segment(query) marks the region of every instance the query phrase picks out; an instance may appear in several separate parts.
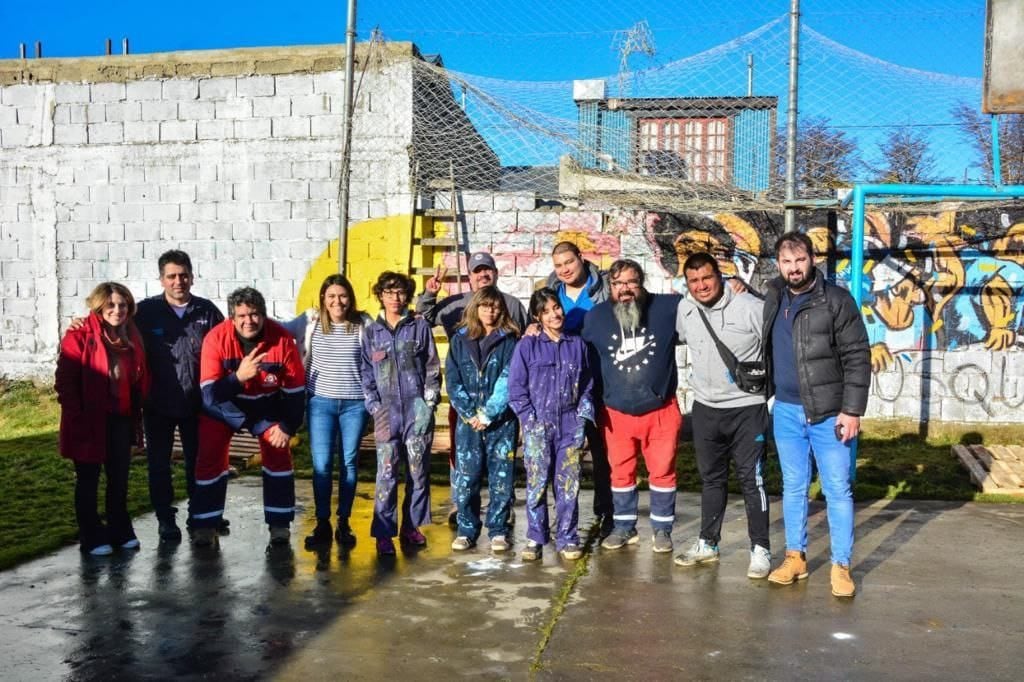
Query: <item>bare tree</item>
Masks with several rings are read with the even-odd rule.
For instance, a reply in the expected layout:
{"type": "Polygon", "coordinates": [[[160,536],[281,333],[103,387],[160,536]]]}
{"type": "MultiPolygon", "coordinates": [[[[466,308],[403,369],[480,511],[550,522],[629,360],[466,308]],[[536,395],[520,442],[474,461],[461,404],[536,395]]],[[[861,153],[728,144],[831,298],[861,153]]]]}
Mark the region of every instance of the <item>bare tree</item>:
{"type": "Polygon", "coordinates": [[[877,165],[865,164],[878,182],[887,183],[920,184],[938,182],[944,180],[936,176],[936,159],[930,151],[928,140],[924,134],[909,127],[900,127],[890,132],[884,141],[879,143],[878,147],[881,163],[877,165]]]}
{"type": "MultiPolygon", "coordinates": [[[[798,189],[803,194],[816,190],[825,190],[848,186],[854,179],[856,170],[861,164],[856,142],[848,137],[845,132],[831,126],[829,119],[822,117],[813,117],[802,122],[797,131],[796,176],[798,189]]],[[[785,175],[785,131],[781,128],[775,143],[776,177],[780,187],[785,175]]]]}
{"type": "MultiPolygon", "coordinates": [[[[993,182],[991,123],[989,118],[977,109],[962,102],[953,108],[952,115],[975,151],[977,157],[976,166],[982,170],[983,178],[986,182],[993,182]]],[[[1024,114],[1004,114],[999,117],[1000,160],[1002,171],[1002,181],[1007,184],[1024,184],[1024,114]]]]}

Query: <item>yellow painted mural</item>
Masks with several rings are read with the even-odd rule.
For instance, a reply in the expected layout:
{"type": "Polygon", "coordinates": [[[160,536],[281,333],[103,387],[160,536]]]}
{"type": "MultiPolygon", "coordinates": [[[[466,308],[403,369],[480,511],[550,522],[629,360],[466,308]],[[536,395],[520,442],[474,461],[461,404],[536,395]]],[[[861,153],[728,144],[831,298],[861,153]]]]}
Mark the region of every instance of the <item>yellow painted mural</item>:
{"type": "MultiPolygon", "coordinates": [[[[421,218],[408,215],[396,215],[364,221],[350,226],[348,234],[348,250],[346,256],[346,274],[354,288],[359,306],[373,316],[379,311],[379,304],[372,294],[372,287],[380,273],[389,270],[406,273],[410,270],[410,258],[416,256],[412,250],[412,238],[415,227],[419,232],[421,218]]],[[[313,263],[301,285],[296,298],[296,313],[318,306],[319,287],[326,277],[337,272],[338,240],[334,239],[313,263]]],[[[417,284],[417,292],[422,291],[422,277],[413,277],[417,284]]]]}

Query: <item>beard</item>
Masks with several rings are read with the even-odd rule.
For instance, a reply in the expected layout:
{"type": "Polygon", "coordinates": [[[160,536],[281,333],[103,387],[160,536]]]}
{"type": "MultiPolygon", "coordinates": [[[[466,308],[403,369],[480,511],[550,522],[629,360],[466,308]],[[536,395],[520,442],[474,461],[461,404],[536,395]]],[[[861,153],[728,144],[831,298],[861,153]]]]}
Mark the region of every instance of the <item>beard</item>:
{"type": "Polygon", "coordinates": [[[807,288],[812,283],[815,278],[816,268],[811,267],[807,273],[802,275],[796,282],[792,277],[787,278],[787,284],[791,291],[801,291],[807,288]]]}
{"type": "Polygon", "coordinates": [[[615,302],[613,305],[613,311],[616,319],[623,328],[627,330],[634,331],[640,326],[643,310],[643,306],[646,300],[646,292],[639,291],[633,300],[626,302],[615,302]]]}

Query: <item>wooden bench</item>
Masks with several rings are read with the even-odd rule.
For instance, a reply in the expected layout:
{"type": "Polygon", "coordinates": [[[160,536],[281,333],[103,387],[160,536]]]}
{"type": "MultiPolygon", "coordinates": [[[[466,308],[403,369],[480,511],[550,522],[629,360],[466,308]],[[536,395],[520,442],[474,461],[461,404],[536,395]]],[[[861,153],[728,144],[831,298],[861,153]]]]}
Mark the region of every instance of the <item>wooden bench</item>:
{"type": "Polygon", "coordinates": [[[1024,495],[1024,446],[1016,445],[992,445],[988,446],[976,445],[957,445],[952,448],[953,452],[968,470],[972,481],[985,493],[992,493],[1016,495],[1024,495]]]}

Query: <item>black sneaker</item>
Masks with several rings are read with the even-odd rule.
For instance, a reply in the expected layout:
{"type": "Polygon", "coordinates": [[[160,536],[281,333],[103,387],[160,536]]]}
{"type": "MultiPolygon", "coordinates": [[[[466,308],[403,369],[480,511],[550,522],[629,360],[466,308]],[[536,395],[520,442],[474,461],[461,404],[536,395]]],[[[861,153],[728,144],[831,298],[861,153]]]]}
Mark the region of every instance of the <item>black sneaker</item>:
{"type": "Polygon", "coordinates": [[[356,545],[357,541],[356,537],[353,533],[347,520],[338,519],[338,526],[335,532],[335,538],[339,545],[345,547],[352,547],[356,545]]]}
{"type": "Polygon", "coordinates": [[[612,550],[621,548],[627,545],[636,544],[639,540],[636,529],[622,530],[616,529],[604,539],[601,546],[606,549],[612,550]]]}
{"type": "Polygon", "coordinates": [[[217,527],[217,532],[221,535],[226,535],[230,533],[230,521],[222,516],[217,527]]]}
{"type": "Polygon", "coordinates": [[[305,545],[306,549],[311,549],[330,545],[332,540],[332,529],[330,521],[326,519],[318,519],[315,528],[312,533],[305,538],[305,545]]]}
{"type": "Polygon", "coordinates": [[[161,542],[180,542],[182,539],[182,533],[176,522],[174,516],[159,519],[158,531],[158,535],[161,542]]]}

